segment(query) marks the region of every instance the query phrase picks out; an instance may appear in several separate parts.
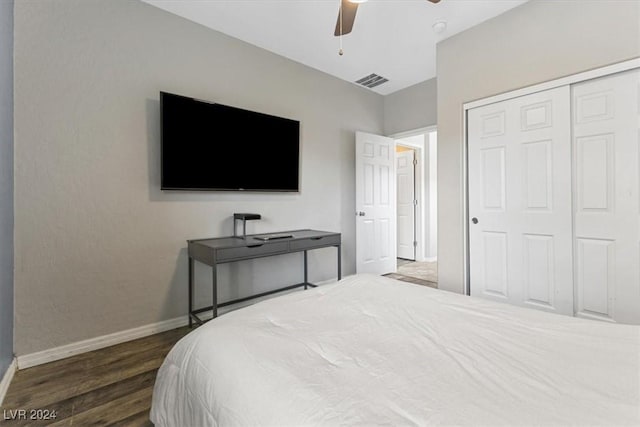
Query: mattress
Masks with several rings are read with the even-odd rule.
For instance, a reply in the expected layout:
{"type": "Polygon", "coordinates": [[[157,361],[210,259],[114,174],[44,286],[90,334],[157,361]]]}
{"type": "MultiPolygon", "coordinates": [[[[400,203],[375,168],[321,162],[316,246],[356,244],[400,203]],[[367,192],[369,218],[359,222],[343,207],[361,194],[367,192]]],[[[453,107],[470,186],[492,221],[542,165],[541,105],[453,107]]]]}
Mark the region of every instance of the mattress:
{"type": "Polygon", "coordinates": [[[153,394],[151,419],[156,426],[182,426],[425,425],[640,425],[640,326],[607,323],[546,313],[442,291],[372,275],[354,275],[332,284],[275,298],[218,317],[188,334],[172,349],[159,370],[153,394]]]}

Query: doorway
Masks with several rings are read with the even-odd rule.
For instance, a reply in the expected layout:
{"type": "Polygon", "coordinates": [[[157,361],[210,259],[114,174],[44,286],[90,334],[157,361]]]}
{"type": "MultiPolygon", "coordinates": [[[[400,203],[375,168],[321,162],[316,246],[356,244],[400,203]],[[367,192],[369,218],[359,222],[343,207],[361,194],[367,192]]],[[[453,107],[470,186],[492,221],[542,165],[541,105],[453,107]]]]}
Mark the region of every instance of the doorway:
{"type": "Polygon", "coordinates": [[[397,242],[397,272],[390,275],[395,278],[432,287],[437,287],[437,130],[433,127],[395,135],[396,154],[397,242]]]}
{"type": "MultiPolygon", "coordinates": [[[[357,131],[355,141],[355,184],[356,272],[386,275],[405,281],[437,288],[437,134],[435,126],[388,137],[357,131]],[[414,193],[408,200],[414,203],[400,203],[401,207],[409,207],[408,219],[401,232],[409,237],[400,239],[401,245],[409,252],[398,260],[398,187],[398,180],[408,184],[408,194],[414,193]],[[407,162],[415,167],[406,172],[406,178],[397,180],[396,167],[396,146],[403,147],[399,151],[409,151],[407,162]]],[[[405,195],[405,190],[401,190],[401,195],[405,195]]]]}

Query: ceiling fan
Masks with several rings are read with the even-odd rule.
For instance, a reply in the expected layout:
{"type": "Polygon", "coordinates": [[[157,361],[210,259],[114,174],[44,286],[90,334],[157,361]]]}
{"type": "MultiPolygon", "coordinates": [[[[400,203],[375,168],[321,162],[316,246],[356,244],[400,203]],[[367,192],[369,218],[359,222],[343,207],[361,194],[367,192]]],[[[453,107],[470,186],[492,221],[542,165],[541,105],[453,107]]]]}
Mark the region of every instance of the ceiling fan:
{"type": "MultiPolygon", "coordinates": [[[[366,0],[341,0],[341,2],[334,34],[336,36],[341,36],[349,33],[352,31],[358,6],[359,4],[368,1],[366,0]]],[[[435,4],[441,0],[426,0],[435,4]]]]}

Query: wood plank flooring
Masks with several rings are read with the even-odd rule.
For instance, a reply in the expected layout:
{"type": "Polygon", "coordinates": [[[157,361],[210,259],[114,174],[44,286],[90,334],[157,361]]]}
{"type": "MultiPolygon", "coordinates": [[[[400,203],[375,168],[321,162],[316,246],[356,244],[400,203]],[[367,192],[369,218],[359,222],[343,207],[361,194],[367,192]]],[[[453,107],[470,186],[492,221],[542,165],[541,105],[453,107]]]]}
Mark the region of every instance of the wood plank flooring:
{"type": "Polygon", "coordinates": [[[421,279],[414,277],[412,277],[397,273],[389,273],[382,275],[387,277],[406,282],[429,287],[437,289],[438,285],[437,283],[421,279]]]}
{"type": "Polygon", "coordinates": [[[188,326],[110,347],[19,371],[15,374],[0,412],[0,426],[151,426],[149,415],[152,393],[157,371],[166,355],[176,342],[190,331],[188,326]],[[12,411],[25,409],[28,418],[30,410],[56,411],[56,420],[5,419],[11,417],[12,411]]]}
{"type": "MultiPolygon", "coordinates": [[[[416,261],[399,258],[397,258],[397,269],[395,274],[402,276],[421,280],[428,283],[427,286],[433,287],[437,287],[437,261],[416,261]]],[[[395,277],[400,280],[402,280],[402,278],[395,277]]],[[[418,284],[424,284],[422,283],[414,282],[418,284]]]]}

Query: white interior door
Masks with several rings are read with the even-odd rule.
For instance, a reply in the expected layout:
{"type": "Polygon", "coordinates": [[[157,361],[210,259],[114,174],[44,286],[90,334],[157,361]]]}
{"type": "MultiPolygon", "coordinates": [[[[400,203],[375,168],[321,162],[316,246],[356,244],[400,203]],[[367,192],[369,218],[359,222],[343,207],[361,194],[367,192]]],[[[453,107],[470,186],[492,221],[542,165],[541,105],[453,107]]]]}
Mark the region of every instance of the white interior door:
{"type": "Polygon", "coordinates": [[[574,134],[575,212],[575,241],[577,316],[611,320],[626,323],[640,323],[640,230],[639,175],[640,71],[635,70],[577,84],[572,89],[574,134]]]}
{"type": "Polygon", "coordinates": [[[468,112],[469,215],[470,287],[473,295],[552,312],[573,315],[572,219],[571,172],[570,93],[567,86],[473,109],[468,112]]]}
{"type": "Polygon", "coordinates": [[[401,151],[396,151],[397,202],[397,257],[415,261],[416,239],[416,205],[415,182],[415,152],[412,148],[401,151]]]}
{"type": "Polygon", "coordinates": [[[360,132],[356,132],[356,272],[363,273],[385,274],[396,270],[396,195],[394,153],[395,143],[391,138],[360,132]]]}

